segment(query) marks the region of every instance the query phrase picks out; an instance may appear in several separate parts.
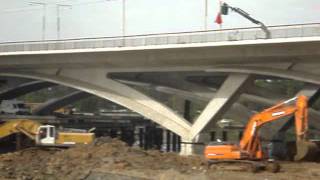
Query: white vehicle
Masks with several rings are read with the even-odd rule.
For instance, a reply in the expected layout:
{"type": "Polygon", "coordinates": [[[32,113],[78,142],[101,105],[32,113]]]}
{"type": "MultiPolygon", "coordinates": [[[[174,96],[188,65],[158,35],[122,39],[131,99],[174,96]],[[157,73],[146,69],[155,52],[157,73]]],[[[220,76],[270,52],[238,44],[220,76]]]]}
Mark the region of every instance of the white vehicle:
{"type": "Polygon", "coordinates": [[[30,108],[27,107],[23,101],[15,100],[2,100],[0,106],[0,113],[3,114],[9,114],[26,115],[31,114],[30,112],[30,108]]]}

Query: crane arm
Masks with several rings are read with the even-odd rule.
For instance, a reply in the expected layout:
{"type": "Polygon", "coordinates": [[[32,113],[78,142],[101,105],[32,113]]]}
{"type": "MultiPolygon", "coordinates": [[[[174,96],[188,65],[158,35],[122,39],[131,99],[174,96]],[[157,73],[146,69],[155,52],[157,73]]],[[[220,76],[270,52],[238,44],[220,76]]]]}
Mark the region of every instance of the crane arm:
{"type": "Polygon", "coordinates": [[[257,20],[250,16],[250,14],[243,10],[239,8],[235,7],[233,7],[227,4],[228,3],[223,3],[223,5],[225,8],[229,8],[233,11],[239,14],[250,21],[255,24],[260,25],[261,29],[265,32],[266,38],[266,39],[270,39],[271,38],[271,34],[266,25],[260,21],[257,20]]]}

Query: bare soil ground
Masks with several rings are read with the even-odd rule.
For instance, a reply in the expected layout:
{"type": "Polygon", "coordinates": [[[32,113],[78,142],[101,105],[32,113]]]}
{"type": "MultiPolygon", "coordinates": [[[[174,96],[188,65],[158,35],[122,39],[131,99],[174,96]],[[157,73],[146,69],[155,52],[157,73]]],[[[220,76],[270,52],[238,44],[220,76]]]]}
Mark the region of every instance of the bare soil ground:
{"type": "Polygon", "coordinates": [[[22,179],[26,180],[41,179],[49,180],[64,179],[80,179],[93,180],[97,179],[128,180],[148,179],[165,180],[169,179],[176,180],[184,180],[195,179],[199,180],[220,179],[296,179],[320,179],[320,163],[303,163],[281,162],[282,170],[278,173],[264,172],[255,173],[249,172],[247,167],[243,166],[229,164],[209,166],[204,159],[199,156],[193,156],[185,157],[172,153],[163,153],[156,151],[146,151],[126,146],[126,144],[116,139],[103,138],[91,145],[84,145],[62,150],[49,148],[45,149],[41,148],[30,148],[16,152],[4,154],[0,155],[0,179],[22,179]]]}

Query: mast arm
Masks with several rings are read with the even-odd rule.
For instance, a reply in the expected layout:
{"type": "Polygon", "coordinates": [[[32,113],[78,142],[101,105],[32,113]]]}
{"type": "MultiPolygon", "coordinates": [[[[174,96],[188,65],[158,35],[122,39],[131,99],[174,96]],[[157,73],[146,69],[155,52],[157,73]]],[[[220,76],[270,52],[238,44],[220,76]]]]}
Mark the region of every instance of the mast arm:
{"type": "Polygon", "coordinates": [[[271,38],[271,34],[266,25],[260,21],[257,20],[250,16],[250,14],[243,10],[239,8],[233,7],[229,5],[226,3],[224,3],[227,7],[231,9],[231,10],[236,12],[250,21],[255,24],[260,25],[261,29],[265,32],[266,38],[266,39],[270,39],[271,38]]]}

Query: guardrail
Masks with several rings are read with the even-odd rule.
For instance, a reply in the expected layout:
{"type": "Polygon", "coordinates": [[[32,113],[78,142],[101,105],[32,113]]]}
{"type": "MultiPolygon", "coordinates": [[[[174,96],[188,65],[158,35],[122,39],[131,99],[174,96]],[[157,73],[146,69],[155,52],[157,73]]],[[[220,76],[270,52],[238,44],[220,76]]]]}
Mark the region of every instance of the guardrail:
{"type": "MultiPolygon", "coordinates": [[[[17,42],[0,43],[0,52],[34,51],[60,50],[73,49],[111,48],[124,47],[150,46],[153,45],[182,44],[214,42],[234,41],[251,40],[264,39],[266,34],[258,27],[256,28],[247,28],[231,29],[208,31],[185,32],[177,33],[158,34],[140,35],[135,36],[113,37],[91,38],[60,40],[39,41],[17,42]]],[[[320,36],[320,23],[315,23],[313,24],[305,24],[282,26],[275,26],[269,27],[272,39],[282,38],[305,37],[309,37],[320,36]]]]}

